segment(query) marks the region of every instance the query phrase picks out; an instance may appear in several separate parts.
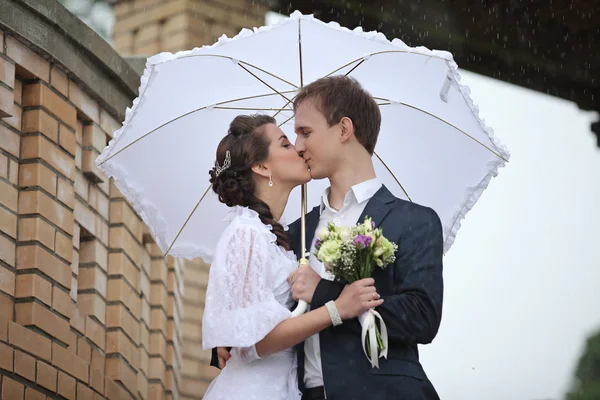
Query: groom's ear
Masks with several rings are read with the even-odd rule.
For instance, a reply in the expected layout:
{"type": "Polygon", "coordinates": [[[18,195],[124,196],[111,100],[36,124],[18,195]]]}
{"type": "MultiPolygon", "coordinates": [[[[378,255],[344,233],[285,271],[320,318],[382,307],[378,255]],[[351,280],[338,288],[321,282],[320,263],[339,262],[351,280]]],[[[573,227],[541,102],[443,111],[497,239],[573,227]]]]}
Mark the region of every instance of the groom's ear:
{"type": "Polygon", "coordinates": [[[352,120],[348,117],[343,117],[340,121],[339,123],[340,127],[340,139],[342,143],[343,143],[347,142],[350,138],[354,136],[354,128],[352,120]]]}

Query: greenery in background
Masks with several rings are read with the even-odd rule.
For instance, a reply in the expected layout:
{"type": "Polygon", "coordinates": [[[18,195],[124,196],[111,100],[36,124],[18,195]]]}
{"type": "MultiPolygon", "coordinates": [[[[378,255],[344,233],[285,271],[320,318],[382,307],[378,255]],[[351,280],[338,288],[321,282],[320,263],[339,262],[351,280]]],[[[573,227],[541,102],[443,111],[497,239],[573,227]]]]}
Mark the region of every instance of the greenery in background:
{"type": "Polygon", "coordinates": [[[111,5],[105,0],[58,0],[62,5],[79,18],[108,42],[112,44],[112,36],[114,21],[114,14],[111,5]]]}
{"type": "Polygon", "coordinates": [[[600,331],[587,339],[586,346],[580,359],[576,370],[573,387],[566,397],[566,400],[596,400],[600,399],[600,331]]]}

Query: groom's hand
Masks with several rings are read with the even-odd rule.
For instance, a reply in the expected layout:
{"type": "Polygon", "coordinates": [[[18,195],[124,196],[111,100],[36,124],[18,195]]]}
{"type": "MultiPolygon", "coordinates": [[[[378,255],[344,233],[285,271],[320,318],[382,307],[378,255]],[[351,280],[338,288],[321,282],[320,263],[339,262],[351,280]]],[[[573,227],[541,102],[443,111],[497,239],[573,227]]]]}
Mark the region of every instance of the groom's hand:
{"type": "Polygon", "coordinates": [[[218,347],[217,350],[218,360],[219,364],[219,368],[221,369],[225,368],[227,360],[231,357],[231,355],[227,349],[228,348],[222,347],[218,347]]]}
{"type": "Polygon", "coordinates": [[[290,283],[292,296],[296,301],[303,300],[309,304],[311,304],[314,293],[321,278],[309,265],[302,265],[289,275],[288,282],[290,283]]]}

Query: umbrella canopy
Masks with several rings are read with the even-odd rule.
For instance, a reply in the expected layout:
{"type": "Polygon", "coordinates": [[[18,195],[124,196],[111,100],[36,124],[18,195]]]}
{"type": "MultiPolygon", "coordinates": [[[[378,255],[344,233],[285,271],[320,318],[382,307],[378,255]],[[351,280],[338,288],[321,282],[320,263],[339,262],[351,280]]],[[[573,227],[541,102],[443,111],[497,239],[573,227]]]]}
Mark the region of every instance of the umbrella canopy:
{"type": "MultiPolygon", "coordinates": [[[[126,114],[125,122],[95,162],[111,178],[151,230],[161,250],[175,256],[191,258],[200,256],[210,263],[212,250],[225,225],[223,221],[228,210],[209,189],[208,172],[214,165],[217,145],[225,134],[232,119],[239,114],[264,113],[272,115],[291,140],[295,140],[291,102],[301,87],[324,76],[344,74],[355,78],[373,95],[380,106],[382,117],[381,131],[373,159],[377,174],[395,196],[434,208],[442,221],[446,251],[450,248],[463,217],[470,210],[499,168],[509,160],[509,154],[479,117],[477,108],[470,99],[468,87],[461,85],[456,65],[448,52],[409,47],[397,38],[389,42],[382,33],[346,29],[333,22],[326,24],[310,15],[295,13],[275,25],[252,30],[245,29],[233,38],[221,37],[216,44],[175,54],[163,53],[149,58],[141,81],[140,94],[126,114]]],[[[284,214],[285,219],[290,222],[301,215],[300,187],[293,192],[284,214]]],[[[322,180],[308,183],[308,206],[316,205],[329,182],[322,180]]]]}

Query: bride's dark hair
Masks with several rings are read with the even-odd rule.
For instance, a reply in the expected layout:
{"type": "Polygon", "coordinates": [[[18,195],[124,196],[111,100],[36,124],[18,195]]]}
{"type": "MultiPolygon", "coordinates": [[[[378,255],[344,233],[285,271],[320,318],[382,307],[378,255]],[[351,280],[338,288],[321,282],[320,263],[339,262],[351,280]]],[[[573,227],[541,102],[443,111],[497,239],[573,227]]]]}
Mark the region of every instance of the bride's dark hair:
{"type": "Polygon", "coordinates": [[[247,207],[257,212],[262,222],[272,226],[272,232],[277,236],[277,244],[287,250],[291,247],[282,225],[275,220],[268,205],[255,195],[256,186],[253,176],[252,167],[266,160],[269,155],[270,141],[265,134],[264,125],[269,124],[275,124],[276,120],[272,116],[256,114],[258,115],[241,115],[234,118],[230,125],[227,135],[222,139],[217,148],[216,157],[219,166],[223,166],[226,158],[226,151],[230,152],[231,165],[218,175],[214,166],[209,172],[213,191],[217,194],[220,201],[230,207],[237,206],[247,207]]]}

